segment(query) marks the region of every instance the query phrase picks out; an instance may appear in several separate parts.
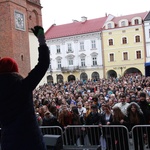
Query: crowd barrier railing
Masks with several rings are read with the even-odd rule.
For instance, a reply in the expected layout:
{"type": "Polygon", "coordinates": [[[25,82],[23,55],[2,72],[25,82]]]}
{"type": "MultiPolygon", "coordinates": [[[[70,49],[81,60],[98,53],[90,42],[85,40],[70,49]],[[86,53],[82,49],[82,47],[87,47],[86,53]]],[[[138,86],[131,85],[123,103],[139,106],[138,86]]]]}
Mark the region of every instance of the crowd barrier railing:
{"type": "Polygon", "coordinates": [[[64,145],[67,147],[81,148],[97,148],[97,149],[101,147],[101,149],[105,149],[120,150],[130,150],[129,137],[128,130],[125,126],[117,125],[105,125],[101,126],[95,125],[70,125],[69,127],[68,125],[64,132],[64,145]]]}
{"type": "Polygon", "coordinates": [[[125,126],[121,125],[104,125],[100,126],[96,125],[69,125],[65,128],[64,132],[59,126],[43,126],[39,127],[41,128],[43,134],[61,135],[63,142],[64,149],[68,149],[66,148],[73,149],[87,149],[85,148],[92,149],[98,149],[100,146],[102,150],[108,149],[115,150],[150,150],[150,148],[148,144],[150,140],[150,125],[140,125],[134,126],[130,133],[128,130],[125,126]]]}
{"type": "Polygon", "coordinates": [[[133,146],[135,150],[143,150],[147,149],[145,150],[150,150],[150,125],[137,125],[133,127],[131,131],[132,140],[133,142],[133,146]]]}

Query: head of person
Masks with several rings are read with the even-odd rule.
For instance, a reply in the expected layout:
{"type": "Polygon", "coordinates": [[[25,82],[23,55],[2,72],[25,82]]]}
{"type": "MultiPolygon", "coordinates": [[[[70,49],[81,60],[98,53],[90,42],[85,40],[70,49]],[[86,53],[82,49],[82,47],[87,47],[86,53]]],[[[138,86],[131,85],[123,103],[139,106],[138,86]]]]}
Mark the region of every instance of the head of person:
{"type": "Polygon", "coordinates": [[[82,107],[82,102],[79,101],[77,104],[78,108],[81,109],[82,107]]]}
{"type": "Polygon", "coordinates": [[[136,102],[136,95],[131,95],[131,102],[136,102]]]}
{"type": "Polygon", "coordinates": [[[93,104],[91,107],[91,112],[94,114],[96,114],[98,111],[97,105],[93,104]]]}
{"type": "Polygon", "coordinates": [[[0,59],[0,74],[5,73],[12,73],[14,72],[18,73],[18,66],[15,60],[11,58],[7,57],[0,59]]]}
{"type": "Polygon", "coordinates": [[[106,113],[110,113],[111,111],[110,105],[109,104],[105,104],[104,107],[104,109],[106,113]]]}
{"type": "Polygon", "coordinates": [[[98,98],[97,97],[93,97],[92,99],[94,104],[97,104],[98,102],[98,98]]]}
{"type": "Polygon", "coordinates": [[[121,93],[119,97],[120,98],[120,102],[123,103],[127,102],[126,101],[126,95],[123,93],[121,93]]]}
{"type": "Polygon", "coordinates": [[[145,92],[141,92],[139,96],[140,101],[146,101],[146,93],[145,92]]]}
{"type": "Polygon", "coordinates": [[[129,112],[136,113],[137,112],[142,113],[142,111],[139,105],[137,105],[139,104],[135,102],[131,102],[129,106],[127,108],[127,114],[131,113],[129,112]]]}

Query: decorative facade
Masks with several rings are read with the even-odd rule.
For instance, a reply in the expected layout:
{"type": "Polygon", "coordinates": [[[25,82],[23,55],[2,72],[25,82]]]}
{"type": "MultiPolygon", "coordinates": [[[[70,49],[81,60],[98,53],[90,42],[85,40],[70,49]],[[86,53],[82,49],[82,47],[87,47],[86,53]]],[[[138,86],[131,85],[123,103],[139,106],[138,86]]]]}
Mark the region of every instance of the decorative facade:
{"type": "Polygon", "coordinates": [[[103,78],[103,63],[101,39],[101,31],[106,20],[112,18],[110,14],[110,16],[106,16],[102,18],[95,19],[89,20],[88,21],[86,17],[82,17],[81,21],[76,21],[72,23],[66,25],[62,25],[58,26],[54,25],[51,26],[46,33],[47,44],[48,44],[51,54],[51,67],[49,71],[49,74],[48,79],[51,83],[51,81],[56,82],[63,82],[73,80],[80,80],[85,81],[89,79],[98,80],[99,78],[103,78]]]}
{"type": "Polygon", "coordinates": [[[144,26],[144,18],[147,16],[148,12],[143,12],[145,13],[141,13],[124,16],[116,17],[112,19],[113,20],[105,22],[105,27],[102,33],[103,41],[104,64],[104,73],[106,78],[110,77],[118,77],[123,76],[123,75],[132,73],[145,74],[145,70],[144,66],[145,60],[145,44],[144,29],[143,24],[144,26]]]}
{"type": "Polygon", "coordinates": [[[48,80],[55,82],[63,82],[73,80],[80,80],[85,81],[89,79],[96,80],[100,78],[119,77],[126,74],[135,73],[141,74],[145,75],[145,67],[144,65],[149,52],[149,40],[150,39],[146,38],[147,43],[145,47],[145,32],[147,37],[150,25],[144,26],[144,19],[148,16],[149,12],[140,13],[117,17],[110,15],[104,17],[103,22],[99,25],[101,18],[89,20],[83,16],[81,21],[76,21],[72,23],[58,26],[53,25],[47,30],[46,35],[47,43],[50,49],[51,53],[51,66],[49,71],[48,80]]]}

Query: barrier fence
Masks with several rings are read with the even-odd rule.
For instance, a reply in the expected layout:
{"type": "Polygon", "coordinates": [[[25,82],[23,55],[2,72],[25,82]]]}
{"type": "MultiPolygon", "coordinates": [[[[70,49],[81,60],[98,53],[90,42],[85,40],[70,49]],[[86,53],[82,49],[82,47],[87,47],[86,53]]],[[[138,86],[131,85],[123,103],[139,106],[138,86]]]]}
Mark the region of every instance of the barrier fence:
{"type": "Polygon", "coordinates": [[[104,125],[100,127],[101,126],[95,125],[70,125],[66,127],[64,131],[59,127],[57,126],[42,126],[40,127],[44,135],[47,134],[57,135],[61,135],[61,136],[63,143],[63,148],[66,149],[92,149],[96,149],[109,150],[150,150],[150,125],[140,125],[134,126],[130,132],[128,130],[125,126],[119,125],[104,125]]]}

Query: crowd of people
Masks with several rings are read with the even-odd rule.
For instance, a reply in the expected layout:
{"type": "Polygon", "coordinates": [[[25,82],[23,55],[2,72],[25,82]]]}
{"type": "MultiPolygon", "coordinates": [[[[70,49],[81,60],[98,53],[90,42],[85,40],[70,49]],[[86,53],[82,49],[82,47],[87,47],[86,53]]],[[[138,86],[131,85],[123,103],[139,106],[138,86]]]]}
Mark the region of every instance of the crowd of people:
{"type": "MultiPolygon", "coordinates": [[[[42,126],[52,126],[56,125],[60,126],[64,131],[67,125],[104,125],[123,125],[127,127],[130,132],[132,127],[136,125],[146,125],[150,124],[150,77],[146,77],[140,74],[133,73],[131,74],[127,74],[119,78],[114,78],[94,80],[89,80],[83,83],[81,80],[62,83],[55,83],[45,84],[36,88],[33,92],[33,95],[35,111],[39,125],[42,126]]],[[[96,135],[90,135],[89,141],[92,142],[92,136],[100,136],[95,134],[96,135]]],[[[143,150],[143,143],[139,144],[141,150],[143,150]]],[[[99,140],[93,142],[98,145],[99,140]]],[[[137,144],[134,148],[138,149],[137,144]]],[[[146,138],[150,139],[150,135],[146,138]]],[[[150,148],[150,141],[148,145],[150,148]]],[[[134,139],[140,141],[140,139],[134,139]]],[[[142,136],[137,137],[141,138],[142,136]]],[[[128,148],[124,148],[127,150],[128,148]]]]}

